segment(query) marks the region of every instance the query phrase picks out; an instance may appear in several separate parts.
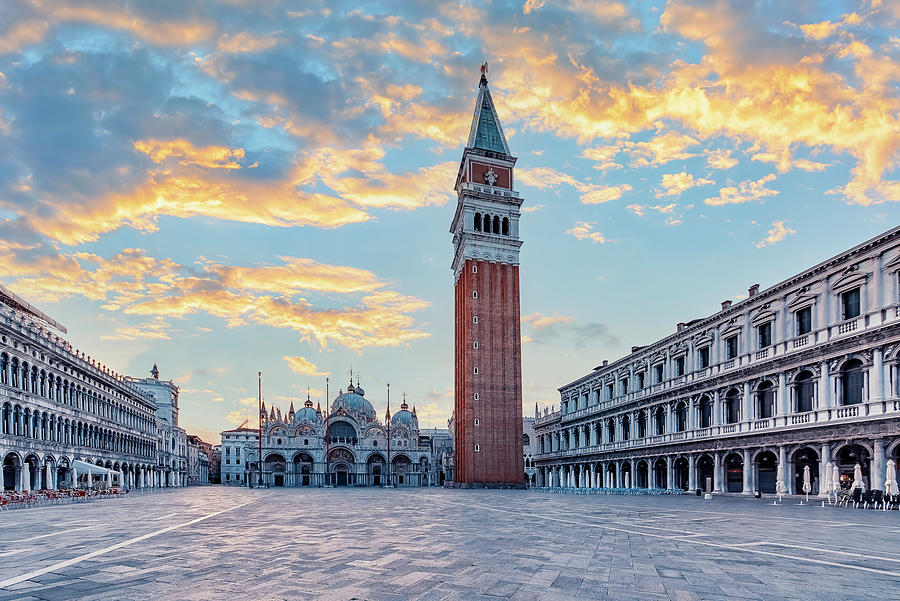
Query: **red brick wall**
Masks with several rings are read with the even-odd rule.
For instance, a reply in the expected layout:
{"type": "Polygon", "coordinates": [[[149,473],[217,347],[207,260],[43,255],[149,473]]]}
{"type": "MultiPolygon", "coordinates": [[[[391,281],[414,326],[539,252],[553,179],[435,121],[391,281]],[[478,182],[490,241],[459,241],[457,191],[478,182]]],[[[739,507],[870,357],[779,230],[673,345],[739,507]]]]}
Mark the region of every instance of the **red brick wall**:
{"type": "Polygon", "coordinates": [[[521,484],[524,478],[522,435],[521,353],[518,266],[471,260],[466,261],[455,289],[455,412],[456,418],[455,481],[464,484],[521,484]],[[480,374],[474,376],[473,369],[477,365],[480,374]],[[473,342],[477,340],[480,348],[474,350],[473,342]],[[479,392],[479,401],[474,400],[474,392],[479,392]],[[476,453],[473,446],[480,444],[480,451],[476,453]],[[480,422],[479,426],[473,426],[476,416],[480,422]],[[472,265],[477,265],[477,273],[472,273],[472,265]],[[472,318],[478,315],[478,324],[474,324],[472,318]],[[477,291],[479,297],[473,298],[472,291],[477,291]]]}
{"type": "MultiPolygon", "coordinates": [[[[472,183],[485,183],[485,175],[492,166],[485,164],[471,161],[472,183]]],[[[493,166],[494,173],[498,176],[495,186],[511,189],[511,174],[509,169],[497,166],[493,166]]]]}

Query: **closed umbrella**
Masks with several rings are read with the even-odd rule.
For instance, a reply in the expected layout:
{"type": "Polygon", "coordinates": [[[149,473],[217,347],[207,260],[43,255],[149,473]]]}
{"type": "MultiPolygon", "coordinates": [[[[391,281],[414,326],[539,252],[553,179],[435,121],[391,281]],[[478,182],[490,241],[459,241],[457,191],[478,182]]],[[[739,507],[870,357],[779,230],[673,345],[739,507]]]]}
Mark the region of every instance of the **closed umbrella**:
{"type": "Polygon", "coordinates": [[[777,474],[776,491],[779,497],[779,501],[781,502],[782,496],[786,494],[786,486],[784,482],[784,469],[783,462],[779,462],[777,469],[777,474]]]}
{"type": "Polygon", "coordinates": [[[77,470],[73,465],[71,468],[71,476],[72,482],[71,486],[74,490],[78,488],[78,477],[77,470]]]}
{"type": "Polygon", "coordinates": [[[838,497],[841,488],[840,481],[841,483],[839,466],[836,463],[832,468],[832,485],[835,496],[835,503],[837,503],[838,497]]]}
{"type": "MultiPolygon", "coordinates": [[[[885,488],[885,493],[892,496],[900,495],[900,488],[896,479],[896,470],[895,463],[892,459],[887,462],[885,488]]],[[[886,510],[888,504],[886,499],[883,506],[886,510]]]]}
{"type": "Polygon", "coordinates": [[[806,499],[808,503],[809,497],[809,492],[811,491],[810,468],[808,465],[805,465],[803,473],[803,483],[802,487],[803,491],[806,495],[806,499]]]}
{"type": "Polygon", "coordinates": [[[865,486],[863,480],[861,468],[860,464],[857,463],[854,468],[854,479],[851,486],[851,489],[859,488],[861,492],[865,492],[865,486]]]}
{"type": "Polygon", "coordinates": [[[829,501],[831,501],[831,495],[834,489],[832,478],[832,466],[831,462],[827,462],[824,471],[824,481],[822,485],[823,486],[822,490],[826,495],[829,501]]]}

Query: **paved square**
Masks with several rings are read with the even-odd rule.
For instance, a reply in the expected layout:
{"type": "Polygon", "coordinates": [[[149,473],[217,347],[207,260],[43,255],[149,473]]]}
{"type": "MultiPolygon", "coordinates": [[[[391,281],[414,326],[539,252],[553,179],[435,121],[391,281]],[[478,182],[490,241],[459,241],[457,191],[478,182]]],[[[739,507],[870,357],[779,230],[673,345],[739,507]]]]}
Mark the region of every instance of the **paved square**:
{"type": "Polygon", "coordinates": [[[280,489],[264,491],[205,486],[89,503],[0,513],[0,599],[153,599],[157,601],[181,599],[477,600],[632,599],[803,599],[816,600],[897,599],[900,595],[900,512],[828,508],[789,501],[777,507],[762,501],[738,498],[573,496],[521,491],[386,490],[380,489],[280,489]]]}

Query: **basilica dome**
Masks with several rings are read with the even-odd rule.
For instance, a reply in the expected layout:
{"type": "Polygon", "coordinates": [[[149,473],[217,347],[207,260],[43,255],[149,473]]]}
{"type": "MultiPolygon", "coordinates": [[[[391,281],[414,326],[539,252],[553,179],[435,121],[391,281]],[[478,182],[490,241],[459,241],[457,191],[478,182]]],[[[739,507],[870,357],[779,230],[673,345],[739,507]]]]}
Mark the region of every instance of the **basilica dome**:
{"type": "Polygon", "coordinates": [[[311,401],[307,399],[305,406],[296,412],[294,419],[297,422],[306,421],[314,423],[321,423],[323,420],[322,415],[314,409],[311,401]]]}
{"type": "Polygon", "coordinates": [[[374,408],[370,402],[363,397],[364,392],[361,387],[353,388],[352,383],[347,392],[339,395],[334,401],[332,408],[332,413],[336,412],[341,409],[355,417],[362,417],[368,420],[376,420],[376,413],[374,408]]]}
{"type": "Polygon", "coordinates": [[[401,406],[401,410],[392,416],[391,421],[391,426],[404,426],[412,430],[418,429],[418,424],[417,417],[414,409],[411,413],[405,400],[404,401],[401,406]]]}

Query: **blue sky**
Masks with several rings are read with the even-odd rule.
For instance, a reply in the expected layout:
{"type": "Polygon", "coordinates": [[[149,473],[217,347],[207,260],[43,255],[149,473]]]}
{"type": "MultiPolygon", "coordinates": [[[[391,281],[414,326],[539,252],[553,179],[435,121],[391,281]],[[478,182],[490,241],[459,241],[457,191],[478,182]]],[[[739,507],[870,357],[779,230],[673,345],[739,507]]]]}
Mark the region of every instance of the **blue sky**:
{"type": "Polygon", "coordinates": [[[0,280],[70,328],[69,340],[122,374],[145,375],[154,362],[182,388],[181,425],[208,438],[254,414],[257,370],[263,371],[265,399],[286,409],[291,400],[325,399],[325,377],[330,375],[332,395],[346,385],[351,364],[376,407],[384,408],[386,384],[407,395],[425,425],[444,426],[452,408],[452,291],[450,223],[454,209],[453,178],[470,123],[481,61],[488,60],[491,88],[512,152],[518,156],[517,183],[526,200],[521,270],[525,409],[558,402],[556,388],[601,363],[674,331],[675,323],[714,313],[723,299],[739,299],[754,282],[765,287],[899,223],[900,77],[900,10],[894,2],[743,2],[684,0],[661,2],[328,3],[163,1],[145,2],[10,0],[0,10],[0,280]]]}

